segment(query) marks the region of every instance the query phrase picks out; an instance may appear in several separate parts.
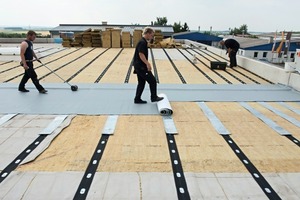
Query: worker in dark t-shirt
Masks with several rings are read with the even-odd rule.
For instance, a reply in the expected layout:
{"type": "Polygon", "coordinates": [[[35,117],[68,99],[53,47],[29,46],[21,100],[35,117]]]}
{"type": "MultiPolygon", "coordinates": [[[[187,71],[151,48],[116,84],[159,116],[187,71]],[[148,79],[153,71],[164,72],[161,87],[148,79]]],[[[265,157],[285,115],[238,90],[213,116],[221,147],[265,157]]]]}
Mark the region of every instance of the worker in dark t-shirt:
{"type": "Polygon", "coordinates": [[[232,39],[227,39],[225,40],[226,41],[222,40],[220,42],[221,45],[226,47],[228,55],[230,59],[230,67],[234,67],[238,65],[237,64],[236,55],[240,47],[240,45],[236,40],[232,39]]]}
{"type": "Polygon", "coordinates": [[[155,102],[159,101],[163,99],[163,97],[158,97],[157,94],[157,85],[156,80],[151,71],[152,69],[151,65],[148,61],[148,41],[150,41],[154,36],[154,31],[151,27],[146,27],[143,31],[143,36],[139,42],[137,44],[134,55],[133,61],[134,69],[134,73],[137,74],[138,83],[134,100],[134,103],[139,104],[144,104],[148,102],[141,99],[141,98],[145,85],[146,80],[149,85],[151,94],[151,102],[155,102]]]}
{"type": "Polygon", "coordinates": [[[34,31],[30,30],[31,31],[28,31],[26,40],[24,40],[21,44],[20,48],[21,64],[23,67],[25,71],[22,79],[19,85],[18,91],[23,92],[28,92],[30,91],[25,88],[25,85],[30,78],[39,92],[44,94],[48,92],[41,86],[37,77],[37,75],[33,67],[33,58],[35,58],[38,62],[39,60],[33,50],[33,46],[32,42],[34,41],[36,37],[36,33],[34,31]]]}

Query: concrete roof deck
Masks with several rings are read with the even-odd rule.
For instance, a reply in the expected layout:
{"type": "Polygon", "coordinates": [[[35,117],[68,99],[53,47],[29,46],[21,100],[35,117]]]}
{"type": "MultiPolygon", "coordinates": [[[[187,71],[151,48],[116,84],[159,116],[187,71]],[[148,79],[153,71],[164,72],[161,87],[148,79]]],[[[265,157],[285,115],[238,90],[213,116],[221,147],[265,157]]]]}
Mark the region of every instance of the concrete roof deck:
{"type": "MultiPolygon", "coordinates": [[[[174,113],[172,117],[178,132],[174,137],[188,190],[182,193],[174,176],[173,161],[169,151],[169,137],[165,131],[162,116],[154,113],[148,114],[120,114],[113,134],[107,138],[105,148],[87,194],[87,199],[185,199],[187,192],[191,199],[267,199],[275,193],[283,199],[300,199],[299,185],[300,181],[300,152],[299,145],[290,139],[290,135],[300,140],[300,113],[300,94],[290,88],[280,86],[242,67],[224,70],[210,70],[210,61],[227,61],[209,50],[201,49],[152,49],[149,54],[158,83],[158,91],[168,93],[170,87],[178,88],[178,96],[170,94],[169,99],[174,113]],[[210,101],[189,100],[189,93],[195,86],[200,95],[210,95],[205,91],[225,91],[233,90],[232,96],[238,98],[247,87],[254,91],[253,96],[264,98],[259,92],[272,90],[278,92],[275,100],[265,98],[266,104],[254,100],[242,101],[282,129],[288,132],[289,136],[280,135],[277,129],[248,110],[241,101],[225,101],[225,96],[212,97],[210,101]],[[230,139],[234,141],[250,162],[272,188],[262,187],[247,167],[246,161],[240,160],[236,151],[232,149],[226,135],[220,135],[220,125],[206,115],[206,110],[201,106],[202,101],[209,108],[229,134],[230,139]],[[281,93],[284,89],[287,93],[283,96],[295,95],[292,100],[285,100],[281,93]],[[184,101],[182,95],[181,90],[186,92],[184,101]],[[277,109],[271,111],[267,106],[277,109]],[[197,61],[193,61],[195,54],[197,61]]],[[[53,139],[49,146],[30,162],[18,166],[0,185],[0,199],[73,199],[99,141],[103,138],[101,133],[110,114],[101,114],[101,108],[98,114],[85,114],[69,116],[70,123],[53,139]]],[[[130,64],[135,49],[103,48],[57,48],[39,53],[44,63],[71,84],[79,85],[79,91],[73,93],[69,87],[46,68],[35,62],[35,68],[41,82],[49,91],[48,98],[53,98],[53,94],[65,95],[74,97],[73,102],[62,102],[58,106],[65,107],[76,102],[76,98],[83,98],[84,91],[95,91],[106,85],[117,91],[135,85],[137,81],[130,64]]],[[[22,112],[0,126],[0,170],[2,170],[11,162],[31,143],[37,138],[39,133],[48,126],[58,114],[49,114],[41,107],[42,114],[38,114],[22,112]]],[[[0,91],[8,95],[14,90],[18,93],[16,86],[20,82],[23,71],[18,61],[9,62],[0,60],[0,91]]],[[[35,97],[42,102],[47,96],[38,94],[29,80],[30,93],[11,100],[12,103],[35,97]]],[[[130,98],[125,100],[124,106],[131,107],[134,91],[127,94],[119,93],[130,98]]],[[[149,100],[149,93],[147,85],[142,98],[149,100]]],[[[108,106],[113,103],[108,100],[104,103],[99,101],[99,107],[108,106]]],[[[0,110],[0,119],[8,113],[0,110]]],[[[150,109],[156,108],[149,104],[150,109]]]]}

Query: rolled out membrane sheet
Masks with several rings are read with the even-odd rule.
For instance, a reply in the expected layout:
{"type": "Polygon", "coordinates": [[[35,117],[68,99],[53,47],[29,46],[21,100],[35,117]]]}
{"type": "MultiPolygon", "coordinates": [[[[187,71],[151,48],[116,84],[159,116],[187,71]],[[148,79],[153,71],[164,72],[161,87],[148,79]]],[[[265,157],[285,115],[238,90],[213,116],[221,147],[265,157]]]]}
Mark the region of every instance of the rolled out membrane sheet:
{"type": "MultiPolygon", "coordinates": [[[[122,114],[149,115],[156,115],[160,114],[156,104],[150,103],[150,92],[147,84],[141,98],[149,102],[146,104],[134,104],[134,99],[136,91],[136,84],[85,84],[69,83],[72,85],[76,84],[78,87],[78,91],[72,91],[69,85],[65,83],[43,83],[43,86],[48,90],[48,94],[40,94],[30,81],[25,87],[31,91],[26,93],[18,92],[18,83],[4,83],[0,84],[0,95],[1,99],[0,110],[0,114],[16,113],[25,114],[53,114],[68,115],[72,114],[93,115],[118,115],[122,114]]],[[[198,102],[202,101],[219,102],[232,102],[270,101],[300,101],[300,93],[282,85],[267,85],[247,84],[232,85],[226,84],[222,85],[188,84],[158,84],[157,87],[158,94],[163,92],[168,98],[169,102],[198,102]]]]}
{"type": "Polygon", "coordinates": [[[164,97],[164,99],[158,102],[157,103],[157,107],[160,114],[164,116],[168,116],[173,114],[173,110],[172,109],[169,101],[166,95],[162,93],[162,94],[157,95],[160,97],[164,97]]]}

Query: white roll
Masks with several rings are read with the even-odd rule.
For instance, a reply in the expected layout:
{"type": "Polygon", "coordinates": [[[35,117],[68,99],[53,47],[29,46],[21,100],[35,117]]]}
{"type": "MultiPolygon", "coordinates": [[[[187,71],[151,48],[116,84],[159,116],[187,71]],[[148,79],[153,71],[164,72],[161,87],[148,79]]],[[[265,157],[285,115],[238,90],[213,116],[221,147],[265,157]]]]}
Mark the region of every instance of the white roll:
{"type": "Polygon", "coordinates": [[[162,93],[163,94],[158,94],[159,97],[164,97],[164,99],[160,101],[157,102],[157,105],[159,113],[163,116],[169,116],[173,114],[173,111],[170,104],[168,99],[166,95],[162,93]]]}

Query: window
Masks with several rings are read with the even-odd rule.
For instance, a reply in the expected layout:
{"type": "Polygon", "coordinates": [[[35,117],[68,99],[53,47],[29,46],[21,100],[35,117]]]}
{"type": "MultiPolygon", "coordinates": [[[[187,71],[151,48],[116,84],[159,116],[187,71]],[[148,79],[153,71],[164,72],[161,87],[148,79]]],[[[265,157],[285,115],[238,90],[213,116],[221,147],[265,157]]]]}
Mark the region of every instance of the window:
{"type": "Polygon", "coordinates": [[[267,53],[269,52],[263,52],[263,58],[266,58],[267,57],[267,53]]]}
{"type": "Polygon", "coordinates": [[[254,58],[257,58],[258,56],[258,52],[254,52],[254,58]]]}

